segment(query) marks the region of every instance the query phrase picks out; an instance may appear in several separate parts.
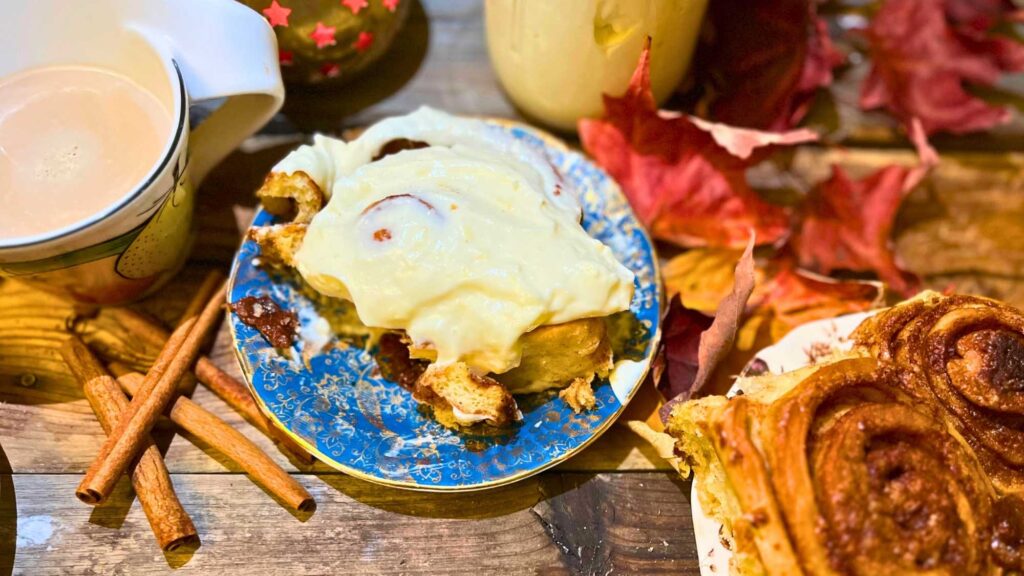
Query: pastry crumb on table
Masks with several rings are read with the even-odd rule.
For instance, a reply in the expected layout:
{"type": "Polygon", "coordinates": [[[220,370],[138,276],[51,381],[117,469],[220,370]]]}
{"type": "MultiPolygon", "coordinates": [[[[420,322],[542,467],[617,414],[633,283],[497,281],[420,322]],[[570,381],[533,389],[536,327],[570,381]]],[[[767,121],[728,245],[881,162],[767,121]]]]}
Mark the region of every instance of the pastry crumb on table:
{"type": "Polygon", "coordinates": [[[582,378],[576,378],[564,389],[560,391],[558,395],[562,399],[578,414],[588,410],[593,409],[596,404],[596,398],[589,380],[582,378]]]}

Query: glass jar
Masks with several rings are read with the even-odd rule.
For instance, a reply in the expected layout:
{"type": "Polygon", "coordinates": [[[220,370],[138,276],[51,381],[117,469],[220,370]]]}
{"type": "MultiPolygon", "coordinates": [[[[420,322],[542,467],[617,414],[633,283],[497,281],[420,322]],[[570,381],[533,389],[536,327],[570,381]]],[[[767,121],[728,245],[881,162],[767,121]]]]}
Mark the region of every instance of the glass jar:
{"type": "Polygon", "coordinates": [[[492,64],[508,97],[525,115],[560,130],[575,131],[577,119],[600,116],[603,111],[602,94],[620,95],[625,91],[647,37],[652,37],[651,79],[655,98],[661,103],[678,85],[687,71],[708,0],[486,0],[485,19],[488,48],[492,64]]]}

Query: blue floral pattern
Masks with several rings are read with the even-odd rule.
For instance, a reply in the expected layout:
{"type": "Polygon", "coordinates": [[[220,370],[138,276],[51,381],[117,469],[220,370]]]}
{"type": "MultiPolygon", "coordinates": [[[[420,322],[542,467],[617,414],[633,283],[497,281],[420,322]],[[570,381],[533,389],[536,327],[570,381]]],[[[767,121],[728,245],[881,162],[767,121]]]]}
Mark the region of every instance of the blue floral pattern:
{"type": "MultiPolygon", "coordinates": [[[[457,432],[442,427],[418,405],[409,392],[381,377],[365,338],[340,335],[321,350],[304,350],[301,339],[291,351],[278,352],[255,331],[232,315],[229,322],[241,366],[259,404],[274,420],[331,466],[369,481],[415,489],[439,491],[469,490],[504,484],[531,475],[567,459],[592,441],[611,424],[640,385],[656,345],[661,302],[656,258],[650,240],[617,185],[602,170],[549,136],[518,124],[493,123],[490,129],[503,130],[545,153],[576,187],[584,207],[583,225],[587,232],[610,247],[618,259],[636,274],[636,288],[630,312],[633,317],[624,350],[617,350],[618,358],[629,357],[643,364],[632,382],[617,383],[618,397],[607,380],[595,381],[596,408],[578,415],[555,394],[539,395],[519,399],[524,421],[510,429],[457,432]]],[[[296,276],[277,273],[259,265],[259,248],[249,240],[242,245],[234,261],[229,297],[232,302],[249,295],[269,295],[285,308],[296,311],[304,324],[320,316],[344,314],[350,304],[317,296],[296,276]]],[[[265,225],[275,221],[269,214],[260,210],[253,225],[265,225]]]]}

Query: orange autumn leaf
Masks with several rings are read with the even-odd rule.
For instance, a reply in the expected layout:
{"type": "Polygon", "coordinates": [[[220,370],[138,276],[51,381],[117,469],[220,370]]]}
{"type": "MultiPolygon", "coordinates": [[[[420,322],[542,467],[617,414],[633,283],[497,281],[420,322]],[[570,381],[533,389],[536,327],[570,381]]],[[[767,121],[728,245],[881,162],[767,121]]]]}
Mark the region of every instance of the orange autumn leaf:
{"type": "Polygon", "coordinates": [[[649,45],[644,50],[626,93],[619,97],[604,95],[605,119],[580,120],[579,131],[583,147],[622,187],[634,210],[656,238],[685,247],[709,246],[743,248],[752,231],[760,243],[772,244],[782,239],[789,233],[789,212],[782,207],[765,202],[747,182],[746,170],[765,159],[775,147],[816,140],[816,134],[807,130],[773,133],[738,128],[704,121],[690,116],[659,111],[652,96],[649,76],[650,54],[649,45]]]}
{"type": "Polygon", "coordinates": [[[838,280],[796,268],[789,259],[783,258],[771,264],[775,271],[770,280],[758,287],[753,298],[761,310],[769,314],[771,341],[777,341],[789,331],[805,323],[878,308],[884,305],[884,286],[878,282],[838,280]]]}
{"type": "MultiPolygon", "coordinates": [[[[781,256],[758,264],[754,272],[756,285],[736,342],[736,348],[747,351],[757,342],[762,342],[763,334],[772,341],[776,341],[788,331],[803,323],[871,309],[880,305],[883,290],[880,283],[851,280],[838,280],[822,276],[797,268],[791,258],[781,256]]],[[[671,299],[679,295],[686,308],[702,315],[710,316],[733,287],[734,268],[741,254],[730,249],[691,249],[671,259],[661,270],[667,297],[671,299]]]]}
{"type": "Polygon", "coordinates": [[[734,268],[741,255],[741,251],[723,248],[695,248],[684,252],[674,257],[662,266],[661,272],[666,295],[670,299],[677,293],[688,308],[707,314],[713,314],[719,303],[732,288],[734,277],[734,268]]]}

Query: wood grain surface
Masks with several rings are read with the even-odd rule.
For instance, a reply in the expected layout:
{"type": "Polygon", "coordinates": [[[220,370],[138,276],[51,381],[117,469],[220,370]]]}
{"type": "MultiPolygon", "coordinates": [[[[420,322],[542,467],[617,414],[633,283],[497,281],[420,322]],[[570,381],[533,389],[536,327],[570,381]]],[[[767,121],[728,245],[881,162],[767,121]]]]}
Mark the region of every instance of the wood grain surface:
{"type": "Polygon", "coordinates": [[[15,474],[13,485],[18,500],[17,534],[7,517],[0,524],[0,541],[17,540],[16,572],[37,575],[163,574],[170,568],[178,572],[229,575],[393,574],[514,575],[541,574],[664,574],[695,573],[698,561],[693,548],[689,506],[681,494],[689,492],[689,486],[666,472],[618,474],[552,473],[484,493],[457,495],[422,494],[376,486],[338,474],[295,476],[315,497],[319,507],[311,514],[292,515],[284,508],[267,504],[266,495],[244,477],[233,474],[176,474],[173,479],[184,507],[192,511],[203,543],[196,549],[163,553],[152,543],[152,536],[126,482],[119,485],[109,503],[93,510],[73,498],[78,474],[15,474]]]}
{"type": "MultiPolygon", "coordinates": [[[[73,490],[105,437],[81,392],[57,353],[74,310],[68,304],[16,282],[0,280],[0,574],[163,574],[177,571],[210,574],[698,574],[698,560],[691,529],[688,485],[672,475],[649,447],[622,426],[615,426],[593,446],[555,470],[502,489],[467,495],[428,495],[380,487],[350,478],[318,463],[308,470],[297,466],[211,392],[200,386],[192,397],[200,406],[229,422],[292,474],[317,500],[316,512],[292,514],[274,503],[236,467],[200,441],[173,436],[166,422],[153,431],[182,502],[194,519],[203,543],[198,549],[164,555],[157,546],[126,480],[120,483],[110,503],[95,510],[76,501],[73,490]]],[[[198,243],[187,268],[160,293],[134,306],[170,324],[180,315],[190,295],[210,268],[226,270],[253,213],[253,192],[275,161],[315,130],[333,134],[426,104],[465,114],[519,117],[503,96],[487,60],[480,2],[431,0],[414,6],[409,23],[390,52],[370,74],[339,90],[291,90],[284,111],[212,174],[198,194],[198,243]]],[[[906,201],[895,237],[900,255],[935,288],[955,287],[1024,304],[1024,156],[1012,152],[1024,133],[1017,122],[990,135],[955,140],[939,139],[943,162],[926,184],[906,201]]],[[[807,181],[822,177],[831,162],[840,162],[856,175],[895,161],[914,161],[886,117],[858,114],[847,87],[837,99],[849,148],[837,152],[803,147],[792,160],[796,173],[807,181]]],[[[143,347],[102,315],[83,336],[94,346],[133,365],[144,366],[157,351],[143,347]]],[[[209,357],[229,373],[240,376],[226,330],[222,325],[209,357]]],[[[647,416],[656,402],[654,391],[644,390],[628,409],[631,415],[647,416]]]]}

